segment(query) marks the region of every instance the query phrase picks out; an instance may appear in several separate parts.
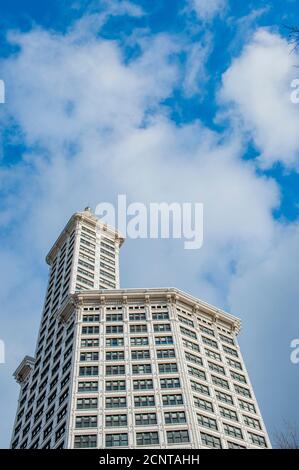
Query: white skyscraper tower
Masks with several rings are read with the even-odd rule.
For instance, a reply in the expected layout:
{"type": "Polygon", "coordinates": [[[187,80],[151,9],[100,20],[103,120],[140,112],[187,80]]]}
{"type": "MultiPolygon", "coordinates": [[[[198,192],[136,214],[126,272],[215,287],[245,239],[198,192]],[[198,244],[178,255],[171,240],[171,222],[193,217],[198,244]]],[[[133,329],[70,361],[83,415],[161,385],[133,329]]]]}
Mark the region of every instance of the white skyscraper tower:
{"type": "Polygon", "coordinates": [[[271,446],[237,342],[240,325],[239,319],[177,289],[119,289],[119,249],[124,240],[119,233],[103,224],[88,209],[74,214],[48,254],[47,261],[50,266],[49,280],[35,357],[26,356],[14,374],[21,386],[21,390],[11,443],[12,448],[108,448],[112,447],[135,448],[139,447],[168,448],[262,448],[271,446]]]}

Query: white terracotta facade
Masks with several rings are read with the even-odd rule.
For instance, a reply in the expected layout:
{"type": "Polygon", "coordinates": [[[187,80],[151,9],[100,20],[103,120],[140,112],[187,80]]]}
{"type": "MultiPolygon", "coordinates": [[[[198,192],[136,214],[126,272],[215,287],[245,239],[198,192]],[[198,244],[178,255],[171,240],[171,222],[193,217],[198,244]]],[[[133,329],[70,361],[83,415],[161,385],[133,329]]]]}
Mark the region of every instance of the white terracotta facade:
{"type": "Polygon", "coordinates": [[[46,258],[50,266],[49,281],[35,356],[34,358],[26,356],[16,371],[15,376],[21,387],[20,395],[11,443],[12,448],[224,448],[267,448],[271,446],[237,341],[240,325],[239,319],[183,292],[173,288],[149,289],[119,289],[119,249],[123,241],[121,235],[99,222],[87,208],[84,212],[74,214],[46,258]]]}

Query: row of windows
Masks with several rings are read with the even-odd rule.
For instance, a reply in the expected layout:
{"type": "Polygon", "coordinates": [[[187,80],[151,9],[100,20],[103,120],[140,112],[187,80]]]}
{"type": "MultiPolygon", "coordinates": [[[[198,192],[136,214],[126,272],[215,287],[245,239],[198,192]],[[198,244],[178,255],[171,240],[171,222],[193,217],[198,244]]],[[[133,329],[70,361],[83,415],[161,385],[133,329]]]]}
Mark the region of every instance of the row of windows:
{"type": "MultiPolygon", "coordinates": [[[[79,377],[92,376],[99,376],[99,370],[98,366],[81,366],[79,369],[79,377]]],[[[141,374],[148,374],[152,373],[152,368],[151,364],[132,364],[132,375],[141,374]]],[[[112,366],[107,366],[105,371],[106,375],[124,375],[126,372],[126,365],[110,365],[112,366]]],[[[163,363],[158,365],[159,373],[171,373],[178,372],[178,368],[176,363],[163,363]]]]}
{"type": "MultiPolygon", "coordinates": [[[[144,426],[153,425],[157,424],[157,413],[136,413],[135,416],[135,426],[144,426]]],[[[128,425],[127,415],[125,414],[111,415],[105,415],[105,427],[123,427],[128,425]]],[[[93,415],[87,416],[76,416],[75,427],[78,428],[94,428],[98,426],[97,416],[93,415]]],[[[186,423],[186,415],[184,411],[179,411],[175,412],[164,412],[164,420],[165,424],[181,424],[186,423]]]]}
{"type": "MultiPolygon", "coordinates": [[[[125,359],[125,355],[124,351],[107,351],[105,357],[106,361],[120,361],[125,359]]],[[[151,358],[149,350],[132,350],[131,353],[131,360],[149,359],[151,358]]],[[[80,362],[90,362],[99,360],[99,353],[91,351],[92,352],[81,352],[80,357],[80,362]]],[[[170,358],[174,358],[176,357],[174,349],[161,349],[156,351],[157,359],[170,358]]],[[[81,346],[85,347],[99,345],[98,340],[94,340],[82,340],[81,346]]],[[[189,360],[202,365],[202,361],[201,358],[197,358],[196,356],[188,355],[186,353],[186,358],[189,360]]]]}

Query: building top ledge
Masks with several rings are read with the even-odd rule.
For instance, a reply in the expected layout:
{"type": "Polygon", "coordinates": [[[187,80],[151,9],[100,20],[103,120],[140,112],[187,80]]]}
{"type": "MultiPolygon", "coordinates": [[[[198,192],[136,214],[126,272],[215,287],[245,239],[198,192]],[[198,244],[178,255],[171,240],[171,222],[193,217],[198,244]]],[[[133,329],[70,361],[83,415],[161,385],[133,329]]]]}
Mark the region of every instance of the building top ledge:
{"type": "Polygon", "coordinates": [[[122,299],[127,296],[127,299],[134,298],[146,299],[147,296],[154,298],[165,297],[165,300],[171,301],[173,302],[180,301],[188,305],[194,311],[198,310],[211,316],[214,320],[217,319],[230,325],[231,328],[238,333],[241,327],[241,320],[237,317],[191,295],[179,289],[172,287],[168,288],[140,288],[91,290],[79,292],[70,296],[68,302],[72,301],[72,302],[80,305],[84,301],[88,300],[95,301],[99,299],[122,299]]]}

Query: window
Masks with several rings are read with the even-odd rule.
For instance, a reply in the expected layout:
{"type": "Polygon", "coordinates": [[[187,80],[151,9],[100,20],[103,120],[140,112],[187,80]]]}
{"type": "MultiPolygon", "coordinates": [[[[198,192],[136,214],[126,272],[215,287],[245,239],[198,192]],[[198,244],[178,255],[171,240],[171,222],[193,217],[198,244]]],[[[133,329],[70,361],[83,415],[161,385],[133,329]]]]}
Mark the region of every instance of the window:
{"type": "Polygon", "coordinates": [[[194,363],[199,365],[203,365],[203,362],[201,358],[197,356],[195,356],[195,355],[188,352],[185,352],[185,356],[186,360],[194,363]]]}
{"type": "Polygon", "coordinates": [[[236,357],[238,357],[238,354],[236,350],[229,347],[225,345],[222,345],[224,352],[226,352],[226,353],[236,357]]]}
{"type": "Polygon", "coordinates": [[[189,442],[189,435],[188,430],[181,430],[177,431],[167,431],[167,440],[168,444],[187,443],[189,442]]]}
{"type": "Polygon", "coordinates": [[[251,394],[249,389],[246,388],[236,384],[234,384],[234,386],[236,393],[237,393],[245,397],[251,398],[251,394]]]}
{"type": "Polygon", "coordinates": [[[214,351],[210,350],[206,348],[205,347],[205,352],[207,356],[211,358],[219,361],[220,363],[221,361],[221,355],[218,353],[214,351]]]}
{"type": "Polygon", "coordinates": [[[124,360],[124,351],[108,351],[110,352],[106,352],[106,360],[109,361],[113,361],[124,360]]]}
{"type": "Polygon", "coordinates": [[[117,365],[113,366],[106,366],[106,375],[121,375],[125,374],[125,365],[117,365]]]}
{"type": "Polygon", "coordinates": [[[93,448],[97,447],[97,437],[94,433],[94,435],[76,435],[75,437],[74,444],[74,448],[93,448]]]}
{"type": "Polygon", "coordinates": [[[93,361],[97,361],[99,358],[99,353],[97,352],[85,352],[80,354],[80,361],[84,361],[88,362],[93,361]]]}
{"type": "Polygon", "coordinates": [[[266,441],[264,437],[259,435],[253,434],[255,433],[248,432],[249,438],[251,443],[258,446],[263,447],[267,447],[266,441]]]}
{"type": "Polygon", "coordinates": [[[137,365],[132,365],[132,373],[133,375],[142,374],[148,374],[152,372],[151,368],[151,364],[135,364],[137,365]]]}
{"type": "Polygon", "coordinates": [[[120,433],[118,434],[106,434],[105,443],[106,441],[106,447],[121,447],[128,446],[128,434],[126,433],[120,433]]]}
{"type": "Polygon", "coordinates": [[[206,380],[206,376],[205,372],[199,369],[188,365],[187,368],[189,374],[200,379],[205,380],[206,380]]]}
{"type": "Polygon", "coordinates": [[[163,395],[162,399],[163,401],[163,406],[173,406],[182,405],[183,403],[183,396],[180,394],[175,394],[171,395],[163,395]]]}
{"type": "Polygon", "coordinates": [[[203,336],[202,335],[202,339],[203,343],[211,347],[218,349],[218,343],[214,340],[213,340],[210,338],[203,336]]]}
{"type": "Polygon", "coordinates": [[[217,364],[213,363],[209,361],[208,362],[209,369],[220,374],[225,375],[226,375],[225,373],[225,369],[221,366],[217,364]]]}
{"type": "Polygon", "coordinates": [[[182,334],[192,338],[195,339],[197,339],[197,337],[196,333],[188,329],[181,326],[180,325],[180,330],[182,334]]]}
{"type": "Polygon", "coordinates": [[[98,405],[98,401],[97,398],[80,398],[78,399],[77,400],[77,409],[96,409],[98,405]]]}
{"type": "Polygon", "coordinates": [[[159,373],[173,373],[178,372],[178,368],[176,363],[161,363],[163,364],[159,364],[159,373]]]}
{"type": "Polygon", "coordinates": [[[228,381],[222,378],[213,375],[211,376],[213,384],[224,388],[229,390],[230,389],[228,381]]]}
{"type": "Polygon", "coordinates": [[[147,324],[138,324],[134,325],[130,325],[130,333],[146,333],[147,331],[147,324]]]}
{"type": "Polygon", "coordinates": [[[98,376],[98,367],[96,366],[84,366],[79,368],[79,376],[98,376]]]}
{"type": "Polygon", "coordinates": [[[245,376],[239,373],[233,372],[235,371],[230,371],[231,373],[231,375],[233,379],[245,384],[247,384],[247,382],[245,376]]]}
{"type": "Polygon", "coordinates": [[[106,397],[105,404],[106,402],[106,408],[126,408],[127,404],[126,399],[126,397],[106,397]]]}
{"type": "Polygon", "coordinates": [[[149,359],[150,359],[150,351],[148,350],[133,350],[131,353],[132,360],[149,359]]]}
{"type": "Polygon", "coordinates": [[[122,338],[106,338],[106,346],[108,347],[123,346],[124,344],[124,339],[122,338]]]}
{"type": "Polygon", "coordinates": [[[97,392],[98,390],[98,382],[94,381],[86,381],[82,382],[79,382],[78,385],[78,391],[79,393],[90,392],[97,392]]]}
{"type": "Polygon", "coordinates": [[[211,336],[215,336],[215,333],[213,329],[212,331],[212,329],[202,325],[199,326],[199,327],[202,332],[207,334],[211,336]]]}
{"type": "Polygon", "coordinates": [[[134,399],[134,406],[137,407],[146,407],[155,406],[155,397],[146,395],[147,396],[135,396],[134,399]]]}
{"type": "Polygon", "coordinates": [[[154,324],[154,332],[167,332],[171,331],[171,325],[169,324],[154,324]]]}
{"type": "Polygon", "coordinates": [[[261,425],[258,419],[253,418],[245,415],[243,415],[244,424],[249,427],[250,427],[261,430],[261,425]]]}
{"type": "Polygon", "coordinates": [[[78,428],[93,428],[97,427],[97,416],[77,416],[76,418],[76,422],[75,427],[78,428]]]}
{"type": "Polygon", "coordinates": [[[200,352],[200,348],[199,348],[198,344],[192,342],[183,338],[183,344],[185,347],[194,351],[200,352]]]}
{"type": "Polygon", "coordinates": [[[201,414],[198,414],[197,416],[198,420],[198,424],[201,426],[218,431],[217,423],[215,419],[211,418],[201,414]]]}
{"type": "Polygon", "coordinates": [[[214,412],[213,404],[211,402],[201,398],[197,397],[192,397],[194,398],[194,402],[195,406],[206,411],[213,412],[214,412]]]}
{"type": "Polygon", "coordinates": [[[191,320],[184,317],[180,315],[178,315],[178,319],[183,323],[189,326],[194,327],[194,322],[191,320]]]}
{"type": "Polygon", "coordinates": [[[100,318],[98,314],[95,315],[91,314],[84,314],[83,317],[83,322],[99,322],[100,320],[100,318]]]}
{"type": "Polygon", "coordinates": [[[99,334],[99,327],[97,326],[83,326],[82,329],[82,335],[91,334],[99,334]]]}
{"type": "Polygon", "coordinates": [[[179,388],[180,388],[180,379],[178,378],[166,378],[164,379],[160,379],[160,385],[162,389],[179,388]]]}
{"type": "Polygon", "coordinates": [[[126,388],[126,384],[125,380],[119,380],[115,381],[106,381],[106,391],[112,391],[125,390],[126,388]]]}
{"type": "Polygon", "coordinates": [[[127,415],[125,414],[121,414],[119,415],[106,415],[105,419],[105,423],[106,427],[122,427],[127,426],[127,415]]]}
{"type": "Polygon", "coordinates": [[[210,394],[209,387],[203,384],[196,382],[195,382],[191,380],[191,382],[190,380],[192,390],[199,393],[209,396],[210,394]]]}
{"type": "Polygon", "coordinates": [[[160,337],[155,337],[155,343],[156,345],[160,345],[173,344],[173,340],[172,336],[158,336],[160,337]]]}
{"type": "Polygon", "coordinates": [[[143,312],[134,312],[129,314],[129,320],[132,321],[145,321],[146,319],[146,314],[143,312]]]}
{"type": "Polygon", "coordinates": [[[220,415],[224,418],[233,420],[234,421],[238,421],[238,417],[236,412],[230,409],[226,408],[222,406],[219,406],[220,415]]]}
{"type": "Polygon", "coordinates": [[[141,433],[136,433],[136,442],[137,446],[143,446],[158,445],[159,443],[159,439],[158,432],[139,432],[141,433]]]}
{"type": "Polygon", "coordinates": [[[65,431],[66,424],[65,423],[56,431],[55,436],[55,442],[56,442],[64,435],[65,431]]]}
{"type": "Polygon", "coordinates": [[[241,409],[249,412],[256,413],[256,410],[254,404],[246,402],[247,401],[241,400],[239,398],[238,402],[241,409]]]}
{"type": "Polygon", "coordinates": [[[130,343],[133,347],[134,346],[148,345],[148,338],[146,337],[134,337],[130,338],[130,343]]]}
{"type": "Polygon", "coordinates": [[[202,432],[200,433],[201,437],[202,444],[208,446],[206,447],[215,448],[222,448],[221,442],[220,438],[217,437],[206,433],[202,433],[202,432]]]}
{"type": "Polygon", "coordinates": [[[224,423],[223,427],[226,435],[232,436],[236,438],[243,439],[243,437],[242,430],[238,427],[224,423]]]}
{"type": "Polygon", "coordinates": [[[237,443],[231,441],[227,441],[228,447],[230,449],[246,449],[246,447],[237,443]]]}
{"type": "Polygon", "coordinates": [[[169,316],[168,312],[160,312],[156,313],[152,313],[152,319],[155,320],[165,320],[169,319],[169,316]]]}
{"type": "Polygon", "coordinates": [[[119,333],[123,333],[123,325],[106,325],[106,333],[111,334],[119,333]]]}
{"type": "Polygon", "coordinates": [[[219,332],[219,336],[222,341],[232,345],[234,345],[234,340],[231,338],[224,335],[220,333],[219,332]]]}
{"type": "Polygon", "coordinates": [[[226,362],[227,360],[228,365],[237,369],[242,370],[242,366],[241,363],[229,357],[226,357],[226,362]]]}
{"type": "Polygon", "coordinates": [[[217,399],[222,402],[233,405],[233,400],[232,396],[224,392],[222,392],[218,390],[215,391],[216,397],[217,399]]]}
{"type": "Polygon", "coordinates": [[[146,380],[134,380],[133,382],[133,386],[134,390],[146,390],[153,389],[153,380],[149,379],[144,379],[146,380]]]}
{"type": "Polygon", "coordinates": [[[111,314],[106,314],[106,321],[109,322],[119,321],[123,321],[123,317],[122,313],[115,313],[111,314]]]}
{"type": "Polygon", "coordinates": [[[165,424],[179,424],[186,423],[186,416],[184,411],[179,411],[175,412],[165,412],[164,415],[165,424]]]}
{"type": "Polygon", "coordinates": [[[157,418],[156,413],[144,413],[140,414],[136,414],[135,417],[135,425],[137,426],[141,426],[152,425],[157,424],[157,418]]]}

